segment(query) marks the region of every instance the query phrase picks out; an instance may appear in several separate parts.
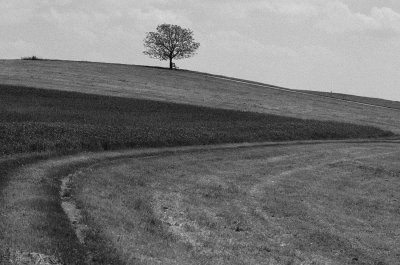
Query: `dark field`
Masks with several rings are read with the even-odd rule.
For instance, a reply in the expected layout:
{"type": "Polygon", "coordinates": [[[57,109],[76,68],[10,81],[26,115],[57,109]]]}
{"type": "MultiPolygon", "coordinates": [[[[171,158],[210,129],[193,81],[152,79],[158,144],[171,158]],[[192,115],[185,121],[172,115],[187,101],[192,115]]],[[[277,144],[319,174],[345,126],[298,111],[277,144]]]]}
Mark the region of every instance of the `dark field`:
{"type": "Polygon", "coordinates": [[[306,120],[272,115],[219,109],[153,101],[84,94],[73,92],[67,92],[0,85],[0,155],[5,154],[48,151],[61,153],[66,152],[105,150],[139,147],[171,146],[184,145],[199,145],[223,143],[320,139],[369,138],[392,136],[393,133],[372,127],[355,125],[346,123],[306,120]]]}

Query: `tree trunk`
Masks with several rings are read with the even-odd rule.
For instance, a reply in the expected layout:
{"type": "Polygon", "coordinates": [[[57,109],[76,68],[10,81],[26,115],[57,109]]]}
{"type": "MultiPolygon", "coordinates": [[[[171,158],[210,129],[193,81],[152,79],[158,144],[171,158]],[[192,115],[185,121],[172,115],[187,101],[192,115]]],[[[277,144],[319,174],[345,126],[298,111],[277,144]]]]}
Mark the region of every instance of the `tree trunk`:
{"type": "Polygon", "coordinates": [[[172,58],[170,58],[170,68],[172,71],[173,67],[172,58]]]}

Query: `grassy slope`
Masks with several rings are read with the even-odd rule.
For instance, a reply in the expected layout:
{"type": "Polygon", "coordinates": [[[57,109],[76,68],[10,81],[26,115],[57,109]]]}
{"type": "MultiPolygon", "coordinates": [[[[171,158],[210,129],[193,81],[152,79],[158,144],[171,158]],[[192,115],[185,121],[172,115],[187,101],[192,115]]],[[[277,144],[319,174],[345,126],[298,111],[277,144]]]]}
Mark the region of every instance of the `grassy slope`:
{"type": "MultiPolygon", "coordinates": [[[[303,118],[343,121],[376,126],[396,132],[400,132],[400,112],[396,110],[384,109],[354,104],[314,95],[305,95],[270,89],[263,87],[236,83],[226,80],[219,80],[207,75],[185,71],[171,71],[164,69],[137,66],[79,62],[57,61],[24,61],[16,60],[6,61],[2,60],[0,64],[0,83],[21,85],[62,90],[75,91],[116,96],[158,100],[230,109],[245,110],[303,118]]],[[[367,99],[373,103],[375,99],[367,99]]],[[[377,104],[383,104],[378,99],[377,104]]]]}
{"type": "MultiPolygon", "coordinates": [[[[255,140],[260,140],[264,135],[266,120],[270,123],[272,118],[296,127],[280,127],[276,133],[280,138],[283,131],[292,131],[300,125],[296,120],[268,116],[212,110],[212,118],[209,109],[145,101],[110,98],[22,88],[10,91],[5,85],[1,91],[0,103],[2,127],[1,135],[8,137],[2,143],[3,151],[10,147],[7,152],[23,152],[27,148],[39,151],[47,147],[64,150],[67,145],[75,150],[88,149],[101,149],[140,146],[140,142],[126,142],[124,136],[137,130],[136,124],[147,125],[146,112],[153,119],[156,113],[162,117],[152,121],[149,130],[162,129],[155,138],[163,140],[155,143],[146,138],[145,145],[193,144],[194,137],[176,139],[177,131],[193,136],[199,133],[199,127],[191,131],[188,126],[175,127],[194,120],[198,123],[213,120],[212,128],[217,128],[217,134],[214,130],[204,138],[208,144],[211,138],[218,142],[228,140],[227,136],[237,133],[246,139],[256,136],[255,140]],[[165,129],[167,123],[173,125],[167,128],[174,141],[169,141],[165,129]],[[245,128],[237,130],[237,122],[245,123],[245,128]],[[161,113],[154,112],[154,108],[166,110],[161,113]],[[142,119],[137,120],[138,111],[142,119]],[[222,132],[223,138],[216,137],[222,132]]],[[[0,83],[20,84],[54,89],[80,91],[98,94],[154,99],[207,106],[281,114],[305,118],[329,119],[375,125],[399,132],[397,112],[367,107],[324,99],[245,85],[235,84],[192,73],[134,66],[64,62],[0,61],[0,83]]],[[[21,243],[24,250],[32,250],[53,252],[61,249],[66,258],[81,259],[70,254],[71,247],[77,252],[75,241],[71,239],[71,229],[59,206],[58,189],[58,175],[67,172],[71,169],[69,164],[60,171],[52,171],[52,163],[41,177],[42,165],[32,171],[11,172],[15,164],[5,164],[4,171],[9,177],[1,176],[0,184],[1,216],[0,223],[2,236],[8,233],[10,242],[21,243]],[[38,174],[36,181],[30,181],[34,174],[38,174]],[[8,203],[3,203],[3,198],[8,198],[8,203]]],[[[307,121],[312,131],[325,129],[324,135],[339,124],[325,123],[318,123],[307,121]]],[[[148,229],[155,232],[153,224],[157,225],[158,221],[147,215],[151,222],[148,229]]],[[[206,132],[210,127],[199,126],[206,132]]],[[[311,138],[309,130],[307,138],[311,138]]],[[[357,132],[365,133],[364,129],[357,132]]]]}
{"type": "Polygon", "coordinates": [[[248,83],[265,87],[275,88],[279,90],[290,92],[295,92],[312,95],[316,95],[329,98],[336,99],[358,103],[364,103],[378,106],[388,108],[396,109],[400,110],[400,102],[398,101],[389,100],[377,98],[359,96],[355,95],[346,94],[329,92],[319,91],[305,90],[291,89],[283,87],[248,80],[230,77],[219,75],[213,75],[213,74],[194,72],[196,71],[182,70],[196,74],[202,74],[211,77],[219,78],[224,79],[229,79],[229,80],[242,82],[247,84],[248,83]]]}
{"type": "Polygon", "coordinates": [[[400,102],[376,98],[363,97],[359,96],[345,94],[339,93],[324,92],[316,91],[301,91],[304,92],[319,95],[326,97],[329,97],[338,99],[351,101],[377,105],[379,106],[391,108],[400,110],[400,102]]]}
{"type": "Polygon", "coordinates": [[[58,152],[92,150],[105,150],[125,148],[209,144],[223,143],[321,139],[367,138],[391,136],[392,134],[370,126],[362,126],[336,122],[305,120],[265,114],[216,109],[186,105],[153,101],[86,94],[81,93],[18,87],[0,85],[0,154],[8,154],[38,151],[53,151],[58,152]]]}
{"type": "Polygon", "coordinates": [[[399,249],[400,213],[397,206],[400,199],[400,184],[398,180],[400,174],[398,146],[392,144],[338,144],[259,148],[236,150],[228,150],[120,160],[115,162],[96,165],[75,176],[77,196],[86,210],[89,220],[101,228],[103,234],[126,264],[358,264],[371,265],[398,264],[399,249]]]}

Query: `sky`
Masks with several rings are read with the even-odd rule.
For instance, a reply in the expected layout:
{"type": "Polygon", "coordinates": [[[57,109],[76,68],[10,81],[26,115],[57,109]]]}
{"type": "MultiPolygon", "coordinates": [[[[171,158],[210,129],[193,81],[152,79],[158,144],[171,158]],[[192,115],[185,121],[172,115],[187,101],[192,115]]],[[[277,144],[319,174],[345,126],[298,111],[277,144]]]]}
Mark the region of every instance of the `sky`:
{"type": "Polygon", "coordinates": [[[177,66],[181,68],[247,79],[290,88],[345,93],[400,101],[400,0],[145,0],[0,0],[0,59],[11,59],[35,55],[42,58],[107,62],[142,65],[168,66],[168,62],[148,58],[144,53],[143,40],[147,32],[154,31],[157,25],[164,23],[180,25],[193,31],[195,40],[201,45],[196,55],[191,58],[176,61],[177,66]]]}

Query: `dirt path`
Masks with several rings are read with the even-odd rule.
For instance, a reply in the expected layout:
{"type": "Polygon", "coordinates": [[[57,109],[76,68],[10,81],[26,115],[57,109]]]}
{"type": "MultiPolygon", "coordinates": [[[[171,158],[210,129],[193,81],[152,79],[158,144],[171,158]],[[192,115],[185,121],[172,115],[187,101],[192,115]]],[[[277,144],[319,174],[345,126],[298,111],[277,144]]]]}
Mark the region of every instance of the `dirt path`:
{"type": "MultiPolygon", "coordinates": [[[[327,142],[319,141],[302,141],[294,142],[248,144],[230,144],[214,146],[203,146],[168,148],[135,150],[115,152],[89,153],[50,159],[22,166],[7,177],[1,188],[0,223],[1,236],[0,241],[0,254],[8,253],[9,257],[20,253],[36,253],[41,257],[52,257],[63,260],[66,264],[80,264],[87,261],[87,250],[82,245],[83,239],[79,240],[67,215],[60,206],[63,202],[60,193],[61,179],[69,174],[76,172],[78,169],[98,162],[111,161],[116,159],[142,157],[155,157],[173,154],[192,153],[207,151],[214,151],[232,150],[246,148],[260,148],[269,146],[308,145],[322,144],[327,142]]],[[[342,143],[389,142],[389,140],[375,141],[328,141],[332,143],[342,143]]],[[[400,141],[391,141],[396,145],[400,141]]],[[[3,261],[8,259],[3,257],[3,261]]]]}

